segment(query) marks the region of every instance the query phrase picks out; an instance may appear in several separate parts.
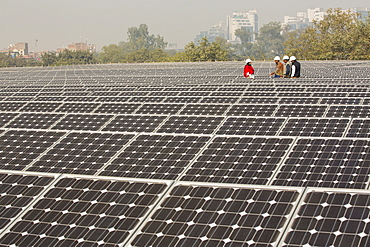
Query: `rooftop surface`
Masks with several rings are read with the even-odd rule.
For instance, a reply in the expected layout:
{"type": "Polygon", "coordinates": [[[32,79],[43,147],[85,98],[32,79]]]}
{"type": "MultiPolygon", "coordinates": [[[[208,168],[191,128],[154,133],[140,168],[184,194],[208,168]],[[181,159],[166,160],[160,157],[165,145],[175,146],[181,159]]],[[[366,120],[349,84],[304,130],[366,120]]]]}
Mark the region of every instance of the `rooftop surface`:
{"type": "Polygon", "coordinates": [[[125,64],[0,69],[0,246],[227,246],[370,246],[370,196],[369,185],[370,166],[370,61],[301,61],[303,77],[296,79],[284,78],[272,79],[267,75],[275,69],[272,62],[255,62],[256,78],[252,80],[242,77],[244,63],[240,62],[125,64]]]}

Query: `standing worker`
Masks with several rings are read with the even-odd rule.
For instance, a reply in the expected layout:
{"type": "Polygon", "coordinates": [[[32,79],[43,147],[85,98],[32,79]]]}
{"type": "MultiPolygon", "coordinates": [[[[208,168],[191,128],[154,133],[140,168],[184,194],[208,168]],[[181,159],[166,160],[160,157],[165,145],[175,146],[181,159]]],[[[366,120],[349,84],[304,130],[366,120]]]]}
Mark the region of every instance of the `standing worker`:
{"type": "Polygon", "coordinates": [[[291,74],[291,64],[289,62],[289,58],[290,60],[289,56],[285,55],[283,58],[283,66],[284,64],[283,77],[285,78],[289,78],[291,77],[290,72],[291,74]]]}
{"type": "Polygon", "coordinates": [[[270,72],[270,76],[274,75],[275,78],[279,78],[283,77],[284,66],[280,61],[280,57],[278,56],[277,55],[274,59],[276,66],[275,71],[271,73],[270,72]]]}
{"type": "Polygon", "coordinates": [[[252,66],[252,60],[250,59],[246,59],[246,65],[244,67],[244,77],[246,78],[250,78],[254,79],[254,68],[252,66]]]}
{"type": "Polygon", "coordinates": [[[298,78],[300,77],[300,73],[301,67],[300,63],[297,61],[295,56],[291,56],[290,58],[291,64],[292,62],[291,69],[291,78],[298,78]]]}

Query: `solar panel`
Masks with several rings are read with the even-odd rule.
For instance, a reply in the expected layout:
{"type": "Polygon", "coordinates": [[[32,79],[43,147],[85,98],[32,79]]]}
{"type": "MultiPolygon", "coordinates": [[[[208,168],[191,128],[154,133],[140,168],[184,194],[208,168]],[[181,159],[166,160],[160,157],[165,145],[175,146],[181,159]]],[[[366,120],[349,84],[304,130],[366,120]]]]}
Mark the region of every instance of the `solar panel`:
{"type": "Polygon", "coordinates": [[[123,103],[124,104],[116,103],[103,103],[94,111],[95,113],[114,114],[131,114],[135,112],[141,105],[142,104],[137,104],[131,103],[127,104],[123,103]]]}
{"type": "Polygon", "coordinates": [[[224,117],[212,117],[190,116],[171,116],[156,132],[171,133],[175,133],[206,134],[210,134],[214,133],[217,128],[221,123],[224,119],[224,117]]]}
{"type": "Polygon", "coordinates": [[[23,106],[27,104],[26,102],[0,102],[0,111],[16,111],[23,107],[23,106]]]}
{"type": "Polygon", "coordinates": [[[353,192],[335,191],[321,191],[317,189],[310,189],[306,195],[299,211],[294,218],[294,221],[282,245],[283,246],[368,246],[370,242],[370,237],[368,233],[369,223],[369,194],[365,191],[353,192]]]}
{"type": "Polygon", "coordinates": [[[65,130],[86,130],[97,131],[103,127],[113,116],[114,115],[106,115],[98,114],[100,115],[90,114],[67,114],[59,121],[52,127],[52,129],[65,130]]]}
{"type": "Polygon", "coordinates": [[[105,167],[99,175],[106,176],[131,177],[140,178],[161,179],[172,180],[176,179],[183,170],[207,142],[211,138],[207,136],[164,135],[140,135],[132,142],[112,161],[105,167]]]}
{"type": "Polygon", "coordinates": [[[0,244],[11,246],[58,246],[67,245],[74,246],[81,245],[116,246],[126,241],[132,230],[140,223],[140,219],[144,217],[166,187],[166,183],[140,182],[118,179],[99,179],[86,177],[82,178],[64,176],[28,209],[0,239],[0,244]]]}
{"type": "Polygon", "coordinates": [[[59,119],[63,117],[63,114],[57,114],[35,113],[21,113],[9,123],[4,126],[7,128],[15,128],[36,129],[47,129],[49,128],[56,123],[59,119]]]}
{"type": "Polygon", "coordinates": [[[226,120],[216,133],[222,135],[260,135],[265,136],[272,135],[270,136],[276,135],[279,130],[282,126],[285,121],[285,118],[267,118],[259,117],[261,118],[245,117],[228,117],[226,120]]]}
{"type": "Polygon", "coordinates": [[[327,107],[328,106],[322,105],[280,105],[275,114],[276,117],[323,117],[326,111],[327,107]]]}
{"type": "Polygon", "coordinates": [[[7,124],[14,118],[19,114],[15,113],[10,113],[4,112],[6,113],[0,113],[0,127],[2,127],[7,124]]]}
{"type": "Polygon", "coordinates": [[[185,173],[181,180],[186,181],[209,182],[247,184],[267,184],[274,171],[281,160],[287,153],[293,141],[291,138],[273,138],[251,137],[215,137],[185,173]]]}
{"type": "Polygon", "coordinates": [[[276,191],[269,189],[254,187],[247,187],[214,185],[180,184],[176,185],[161,203],[132,241],[129,246],[273,246],[279,239],[279,233],[283,230],[289,216],[298,198],[299,192],[294,190],[282,190],[276,191]]]}
{"type": "Polygon", "coordinates": [[[0,155],[0,169],[7,170],[21,170],[29,165],[39,156],[46,150],[54,144],[60,138],[66,133],[62,132],[42,131],[21,130],[9,130],[1,134],[0,139],[1,146],[0,155]]]}
{"type": "Polygon", "coordinates": [[[4,230],[9,223],[16,218],[22,213],[23,209],[27,208],[30,204],[42,191],[47,186],[53,181],[54,177],[50,176],[24,175],[10,172],[6,172],[0,171],[0,186],[1,190],[0,199],[0,233],[4,230]]]}
{"type": "Polygon", "coordinates": [[[98,103],[65,103],[62,105],[57,109],[56,108],[56,112],[63,112],[84,113],[89,113],[94,111],[99,105],[98,103]]]}
{"type": "Polygon", "coordinates": [[[320,138],[314,139],[309,139],[303,138],[298,140],[282,165],[273,183],[274,185],[295,186],[325,187],[340,188],[360,188],[364,189],[368,184],[370,169],[366,163],[370,161],[368,156],[369,140],[349,139],[336,139],[332,138],[324,139],[320,138]]]}
{"type": "Polygon", "coordinates": [[[156,103],[151,104],[147,103],[149,104],[144,104],[134,113],[137,114],[176,114],[180,109],[184,107],[184,104],[154,104],[156,103]]]}
{"type": "Polygon", "coordinates": [[[344,132],[345,132],[350,121],[350,119],[325,118],[290,118],[284,126],[279,135],[282,136],[299,136],[322,137],[342,137],[344,132]]]}
{"type": "Polygon", "coordinates": [[[43,155],[36,160],[27,170],[32,171],[54,173],[83,174],[93,175],[99,171],[103,166],[123,148],[134,135],[124,134],[78,132],[72,132],[51,148],[43,155]]]}
{"type": "Polygon", "coordinates": [[[101,131],[109,131],[132,132],[154,132],[156,128],[158,128],[161,123],[167,118],[167,116],[145,115],[116,115],[101,131]]]}
{"type": "Polygon", "coordinates": [[[326,112],[326,117],[341,117],[360,118],[366,118],[370,117],[370,106],[366,105],[356,106],[358,105],[331,105],[329,108],[327,114],[326,112]]]}
{"type": "Polygon", "coordinates": [[[271,104],[236,104],[231,106],[231,108],[227,111],[226,115],[231,116],[272,116],[278,106],[279,105],[271,104]]]}

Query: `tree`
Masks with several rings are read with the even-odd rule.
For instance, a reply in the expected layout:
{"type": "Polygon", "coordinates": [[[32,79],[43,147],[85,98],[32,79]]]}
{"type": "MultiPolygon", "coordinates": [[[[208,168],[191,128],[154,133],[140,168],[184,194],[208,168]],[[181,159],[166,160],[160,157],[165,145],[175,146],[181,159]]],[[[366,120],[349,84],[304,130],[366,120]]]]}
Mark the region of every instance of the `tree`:
{"type": "Polygon", "coordinates": [[[329,9],[324,17],[322,21],[315,21],[313,26],[306,29],[299,33],[290,34],[285,44],[287,52],[306,59],[370,59],[370,44],[370,21],[363,22],[358,20],[357,14],[349,11],[344,11],[340,8],[329,9]]]}
{"type": "Polygon", "coordinates": [[[284,54],[284,38],[282,34],[284,30],[280,22],[269,22],[261,27],[256,38],[256,45],[254,51],[256,57],[263,59],[271,59],[277,55],[284,54]]]}
{"type": "Polygon", "coordinates": [[[235,44],[234,47],[236,51],[235,57],[239,59],[242,59],[246,57],[254,57],[253,54],[253,49],[252,36],[253,34],[249,31],[251,30],[242,29],[238,29],[235,31],[235,35],[239,38],[240,42],[240,44],[235,44]]]}

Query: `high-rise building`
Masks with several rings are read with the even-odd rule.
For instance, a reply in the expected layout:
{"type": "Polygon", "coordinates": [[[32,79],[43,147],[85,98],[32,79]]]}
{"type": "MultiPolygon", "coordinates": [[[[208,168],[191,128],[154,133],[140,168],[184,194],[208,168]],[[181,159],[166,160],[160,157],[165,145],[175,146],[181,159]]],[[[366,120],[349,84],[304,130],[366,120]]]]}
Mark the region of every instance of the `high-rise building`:
{"type": "Polygon", "coordinates": [[[255,39],[255,35],[258,31],[258,17],[257,10],[250,10],[252,11],[244,12],[235,12],[231,15],[227,17],[226,27],[227,35],[227,40],[232,43],[238,43],[240,42],[236,36],[234,32],[238,29],[242,29],[249,30],[251,33],[251,41],[252,43],[255,39]]]}
{"type": "Polygon", "coordinates": [[[194,42],[195,43],[199,43],[197,42],[203,38],[203,37],[207,37],[207,38],[209,42],[213,42],[215,41],[217,37],[225,38],[226,40],[226,33],[222,26],[222,25],[221,21],[219,24],[214,25],[207,31],[201,31],[200,34],[195,37],[194,42]]]}

